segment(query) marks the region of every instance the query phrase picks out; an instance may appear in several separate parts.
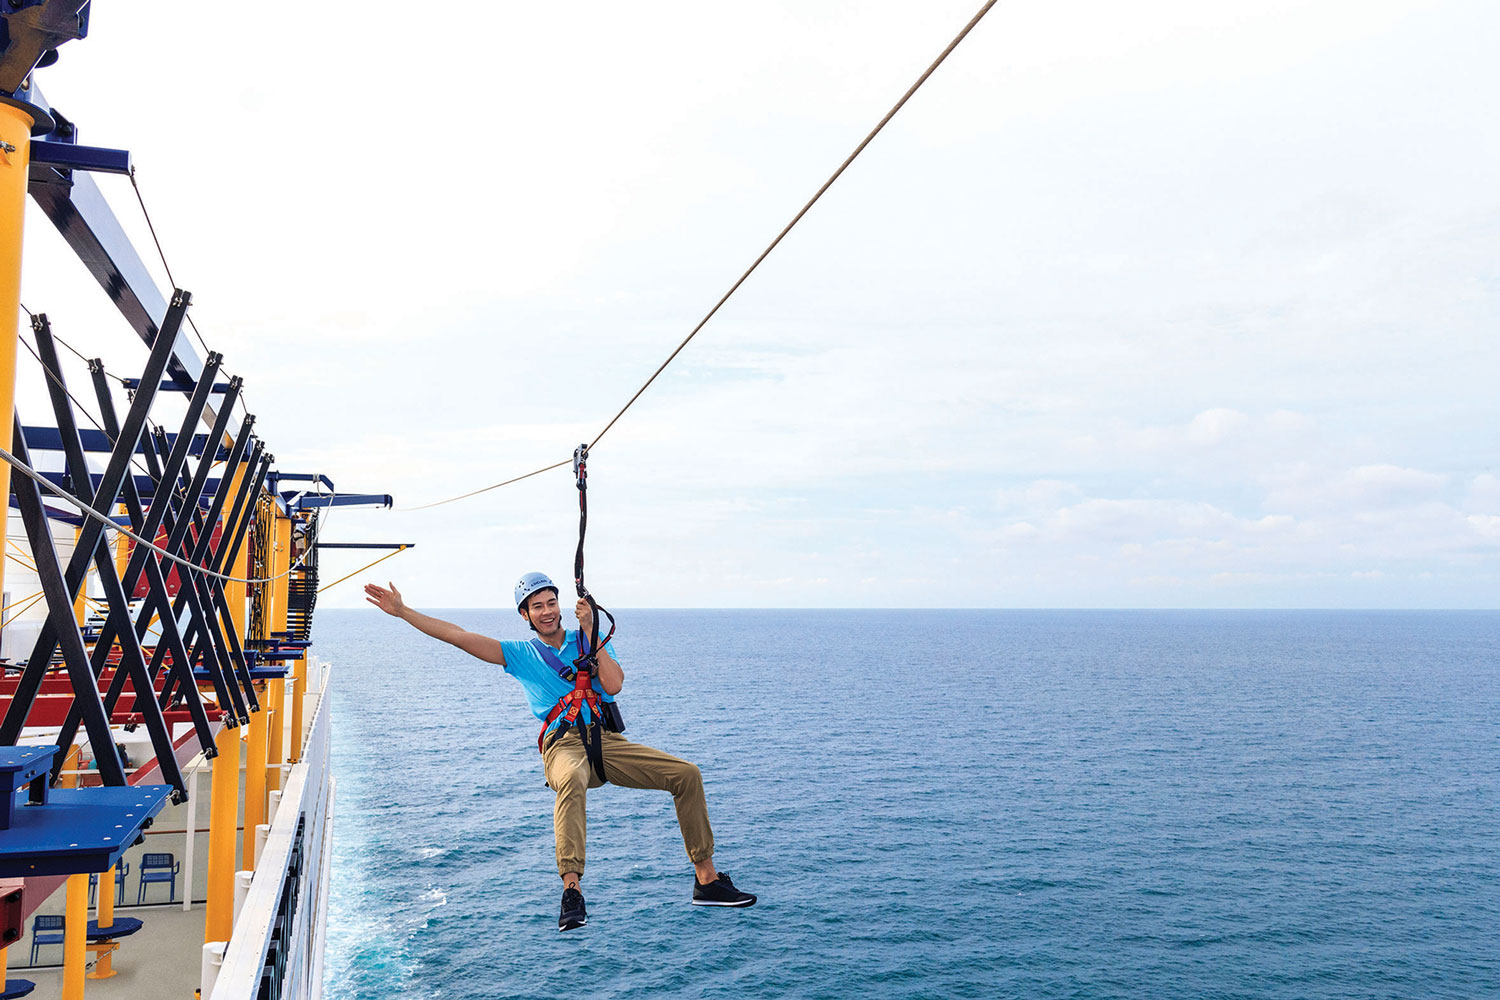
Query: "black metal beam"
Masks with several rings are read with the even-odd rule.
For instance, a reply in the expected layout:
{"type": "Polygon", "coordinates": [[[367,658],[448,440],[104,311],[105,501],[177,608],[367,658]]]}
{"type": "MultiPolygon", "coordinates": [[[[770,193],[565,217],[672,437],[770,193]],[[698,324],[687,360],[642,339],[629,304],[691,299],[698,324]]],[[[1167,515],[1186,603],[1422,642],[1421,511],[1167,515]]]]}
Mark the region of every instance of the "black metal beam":
{"type": "MultiPolygon", "coordinates": [[[[129,601],[121,582],[107,541],[101,533],[90,554],[106,598],[106,620],[117,635],[120,652],[115,678],[122,682],[127,675],[138,692],[137,710],[141,712],[164,780],[175,788],[179,801],[187,796],[186,786],[177,761],[171,735],[155,697],[154,689],[139,641],[129,619],[129,601]]],[[[71,471],[77,498],[93,505],[94,501],[87,462],[50,326],[45,314],[33,318],[33,328],[39,356],[47,377],[47,388],[62,439],[67,466],[71,471]]],[[[90,665],[96,683],[116,642],[96,642],[90,665]]],[[[59,738],[59,746],[71,746],[75,732],[65,727],[59,738]]],[[[112,710],[116,698],[105,698],[105,712],[112,710]]],[[[124,479],[133,489],[132,476],[124,479]]]]}
{"type": "MultiPolygon", "coordinates": [[[[0,726],[0,745],[13,745],[18,738],[47,668],[60,640],[53,615],[49,612],[18,685],[9,710],[0,726]]],[[[106,515],[111,511],[129,471],[131,456],[138,444],[155,391],[149,388],[134,399],[95,496],[95,509],[106,515]]],[[[172,341],[180,327],[191,299],[189,294],[179,289],[167,314],[167,321],[147,360],[144,377],[153,384],[158,381],[171,355],[172,341]]],[[[63,603],[70,612],[86,573],[91,554],[104,529],[98,521],[88,518],[80,528],[78,542],[65,574],[66,599],[63,603]]],[[[15,442],[24,448],[24,437],[17,417],[15,442]]],[[[41,512],[40,488],[33,482],[41,512]]],[[[76,622],[64,631],[76,633],[76,622]]],[[[97,698],[97,689],[90,685],[97,698]]]]}
{"type": "Polygon", "coordinates": [[[415,547],[415,543],[330,543],[318,542],[315,547],[319,549],[356,549],[371,550],[404,549],[415,547]]]}
{"type": "MultiPolygon", "coordinates": [[[[236,680],[225,668],[227,661],[221,660],[213,644],[205,638],[203,646],[195,647],[190,638],[193,628],[201,626],[208,620],[209,611],[200,599],[196,588],[188,586],[189,574],[178,567],[179,593],[188,593],[189,624],[183,635],[183,646],[188,650],[187,665],[190,673],[194,664],[201,662],[208,673],[227,727],[235,728],[248,718],[242,716],[243,700],[239,695],[236,680]]],[[[188,516],[186,512],[197,506],[195,497],[189,504],[185,491],[181,496],[183,509],[177,510],[174,506],[178,498],[169,482],[163,476],[164,470],[157,453],[166,455],[169,464],[175,460],[179,473],[186,454],[168,446],[165,432],[158,429],[152,438],[152,447],[145,452],[145,460],[152,475],[158,477],[161,485],[158,495],[160,508],[153,502],[152,513],[159,513],[166,519],[163,524],[170,537],[178,518],[188,516]]],[[[181,611],[173,604],[162,610],[161,615],[178,620],[181,611]]],[[[155,672],[165,651],[159,646],[150,667],[155,672]]],[[[185,541],[176,551],[169,550],[173,555],[186,558],[187,550],[185,541]]],[[[202,633],[207,638],[209,631],[206,627],[202,633]]],[[[185,482],[185,476],[178,477],[185,482]]]]}
{"type": "MultiPolygon", "coordinates": [[[[149,345],[155,344],[169,307],[90,173],[64,170],[39,164],[30,169],[28,191],[140,338],[149,345]]],[[[184,387],[198,383],[204,364],[186,340],[174,343],[174,356],[168,369],[172,378],[184,387]]],[[[210,406],[208,414],[210,420],[218,414],[210,406]]]]}
{"type": "MultiPolygon", "coordinates": [[[[69,590],[53,543],[38,485],[26,475],[13,474],[12,487],[28,538],[48,610],[48,621],[54,632],[54,648],[61,646],[64,661],[101,778],[106,785],[123,785],[127,783],[105,710],[89,664],[81,635],[73,618],[73,595],[69,590]]],[[[31,700],[21,701],[19,689],[2,724],[6,733],[13,730],[15,735],[8,737],[0,732],[0,745],[14,745],[31,707],[31,700]]],[[[15,436],[12,446],[18,459],[28,466],[32,465],[20,428],[19,416],[15,420],[15,436]]],[[[49,661],[43,661],[36,672],[38,685],[49,661]]],[[[33,664],[28,664],[22,680],[32,671],[33,664]]]]}
{"type": "MultiPolygon", "coordinates": [[[[224,572],[223,554],[230,544],[230,531],[242,531],[249,525],[236,526],[234,521],[252,487],[258,488],[260,475],[265,474],[260,458],[264,448],[263,442],[256,441],[238,490],[231,518],[224,521],[219,545],[216,550],[212,545],[212,528],[222,508],[223,494],[217,496],[215,504],[206,518],[195,509],[192,514],[197,530],[198,545],[193,555],[193,561],[214,573],[224,572]],[[252,475],[259,468],[259,475],[252,475]]],[[[230,613],[222,582],[216,578],[204,575],[196,578],[195,585],[206,607],[218,615],[220,627],[214,630],[227,645],[229,661],[239,679],[250,711],[259,711],[259,704],[239,637],[237,623],[230,613]]],[[[250,436],[247,428],[241,440],[250,436]]],[[[179,591],[179,605],[184,596],[179,591]]],[[[247,418],[246,428],[253,418],[247,418]]]]}
{"type": "MultiPolygon", "coordinates": [[[[144,573],[147,583],[147,598],[142,603],[140,615],[134,626],[136,637],[143,637],[155,612],[161,628],[160,646],[165,646],[173,662],[159,704],[164,709],[171,705],[170,687],[174,679],[185,683],[182,699],[192,717],[203,753],[210,759],[217,755],[214,733],[198,690],[191,663],[176,620],[171,613],[171,600],[159,560],[153,552],[146,560],[144,573]]],[[[96,359],[90,362],[90,370],[105,429],[112,434],[118,433],[118,419],[115,412],[112,393],[102,363],[96,359]]],[[[138,535],[148,519],[132,477],[126,481],[125,503],[134,529],[138,535]]],[[[106,693],[106,707],[112,710],[119,693],[112,682],[110,691],[106,693]]],[[[153,667],[150,672],[154,690],[157,658],[153,656],[153,667]]],[[[141,695],[137,693],[135,711],[141,712],[141,695]]]]}
{"type": "MultiPolygon", "coordinates": [[[[212,602],[200,587],[201,575],[179,565],[180,589],[173,606],[175,614],[179,614],[186,603],[197,601],[201,607],[200,623],[205,625],[198,648],[187,642],[195,658],[200,647],[206,656],[215,656],[224,680],[237,723],[248,721],[247,696],[253,697],[253,692],[243,692],[235,677],[237,673],[226,639],[217,625],[212,602]]],[[[192,543],[188,536],[189,529],[200,523],[198,502],[213,462],[211,456],[203,455],[191,479],[182,468],[178,480],[187,482],[180,503],[173,512],[175,519],[168,529],[167,551],[194,562],[192,543]]],[[[242,380],[234,376],[224,407],[217,416],[212,434],[213,440],[223,440],[234,400],[238,395],[242,380]]],[[[250,432],[245,429],[230,448],[241,447],[250,432]]],[[[157,435],[154,439],[159,449],[163,443],[162,435],[157,435]]],[[[247,418],[246,428],[254,418],[247,418]]]]}

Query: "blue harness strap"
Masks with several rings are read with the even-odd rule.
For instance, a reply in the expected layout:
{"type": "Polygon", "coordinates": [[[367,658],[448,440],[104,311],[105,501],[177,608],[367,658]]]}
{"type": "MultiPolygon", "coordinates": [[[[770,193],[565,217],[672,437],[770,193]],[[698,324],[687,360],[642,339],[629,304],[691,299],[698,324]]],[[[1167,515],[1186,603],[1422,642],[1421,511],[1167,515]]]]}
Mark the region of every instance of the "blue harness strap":
{"type": "Polygon", "coordinates": [[[546,663],[564,680],[572,681],[576,673],[575,668],[565,663],[549,645],[539,638],[534,637],[529,641],[536,648],[546,663]]]}

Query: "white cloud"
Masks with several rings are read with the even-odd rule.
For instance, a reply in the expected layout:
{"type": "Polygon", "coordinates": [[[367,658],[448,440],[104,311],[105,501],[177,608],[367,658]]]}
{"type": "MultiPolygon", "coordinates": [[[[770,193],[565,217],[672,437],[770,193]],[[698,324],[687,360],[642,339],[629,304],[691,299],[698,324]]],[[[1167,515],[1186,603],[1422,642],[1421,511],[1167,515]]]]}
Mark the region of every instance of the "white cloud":
{"type": "Polygon", "coordinates": [[[1414,504],[1442,498],[1446,494],[1450,476],[1391,465],[1372,465],[1334,471],[1316,468],[1309,463],[1300,463],[1289,468],[1277,470],[1268,477],[1271,486],[1266,498],[1266,505],[1273,509],[1303,512],[1336,508],[1381,508],[1414,504]]]}
{"type": "Polygon", "coordinates": [[[1486,473],[1473,478],[1469,484],[1464,504],[1466,510],[1477,513],[1500,513],[1500,477],[1486,473]]]}

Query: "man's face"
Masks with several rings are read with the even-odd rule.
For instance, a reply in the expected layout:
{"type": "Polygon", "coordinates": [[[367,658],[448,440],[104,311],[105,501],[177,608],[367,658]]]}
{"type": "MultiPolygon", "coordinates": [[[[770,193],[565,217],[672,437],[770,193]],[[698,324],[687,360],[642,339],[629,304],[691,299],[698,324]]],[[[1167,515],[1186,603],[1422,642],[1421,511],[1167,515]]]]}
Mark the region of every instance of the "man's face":
{"type": "Polygon", "coordinates": [[[560,626],[561,616],[560,607],[556,596],[551,590],[543,590],[532,595],[527,599],[526,608],[528,619],[540,634],[554,633],[560,626]]]}

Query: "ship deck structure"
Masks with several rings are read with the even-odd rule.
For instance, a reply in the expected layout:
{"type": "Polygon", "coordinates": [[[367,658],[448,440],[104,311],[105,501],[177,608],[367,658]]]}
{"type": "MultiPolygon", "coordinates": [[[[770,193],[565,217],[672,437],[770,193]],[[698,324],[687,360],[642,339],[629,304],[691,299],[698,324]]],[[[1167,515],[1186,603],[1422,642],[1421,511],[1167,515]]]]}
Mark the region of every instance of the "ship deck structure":
{"type": "Polygon", "coordinates": [[[0,997],[319,997],[335,792],[328,761],[331,725],[325,694],[333,671],[310,650],[322,547],[364,548],[319,537],[334,506],[391,506],[389,495],[340,493],[325,472],[281,468],[245,402],[242,382],[196,332],[187,289],[158,287],[92,175],[132,174],[129,151],[82,145],[74,122],[47,101],[35,78],[58,60],[58,47],[88,37],[87,0],[13,0],[0,15],[0,411],[0,489],[10,498],[0,511],[0,798],[0,997]],[[147,357],[139,370],[115,371],[85,355],[86,376],[64,360],[69,333],[20,303],[26,199],[35,202],[98,286],[77,288],[79,297],[105,294],[147,357]],[[22,377],[43,385],[46,417],[16,407],[22,377]]]}

